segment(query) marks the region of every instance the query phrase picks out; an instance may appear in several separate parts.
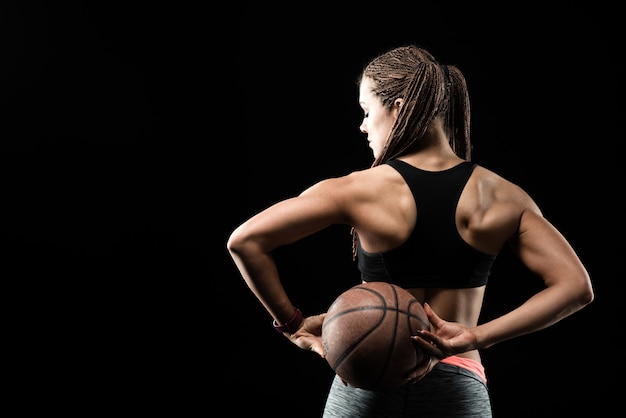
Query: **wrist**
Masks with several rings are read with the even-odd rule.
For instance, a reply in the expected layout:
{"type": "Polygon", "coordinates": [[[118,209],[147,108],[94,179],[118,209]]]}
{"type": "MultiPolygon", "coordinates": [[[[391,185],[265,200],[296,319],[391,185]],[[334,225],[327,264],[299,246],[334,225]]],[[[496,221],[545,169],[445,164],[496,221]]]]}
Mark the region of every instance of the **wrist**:
{"type": "Polygon", "coordinates": [[[276,320],[273,320],[272,324],[275,330],[281,334],[286,332],[292,334],[299,328],[301,324],[303,319],[301,311],[297,308],[294,308],[294,312],[292,316],[285,324],[279,325],[276,320]]]}

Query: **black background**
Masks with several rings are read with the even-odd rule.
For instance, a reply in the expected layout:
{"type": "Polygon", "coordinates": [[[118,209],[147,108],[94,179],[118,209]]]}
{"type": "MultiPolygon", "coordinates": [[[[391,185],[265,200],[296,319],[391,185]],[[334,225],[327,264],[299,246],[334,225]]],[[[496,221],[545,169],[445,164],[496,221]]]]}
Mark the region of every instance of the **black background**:
{"type": "MultiPolygon", "coordinates": [[[[584,310],[546,330],[489,348],[483,354],[496,417],[539,417],[609,411],[619,405],[619,377],[624,370],[618,343],[624,335],[620,317],[623,270],[624,165],[623,90],[617,11],[599,3],[553,8],[527,2],[491,8],[445,2],[431,6],[391,4],[341,6],[337,3],[228,5],[213,8],[200,3],[74,2],[1,2],[2,91],[0,240],[2,280],[5,285],[12,365],[16,367],[12,388],[25,410],[42,407],[52,411],[155,411],[183,416],[188,409],[199,413],[266,414],[276,417],[319,417],[332,375],[324,360],[294,347],[271,329],[271,319],[251,295],[224,249],[228,235],[241,221],[274,202],[296,194],[320,179],[370,166],[372,156],[358,128],[361,118],[355,81],[366,60],[392,47],[412,42],[425,47],[444,63],[458,65],[466,75],[472,100],[474,160],[524,187],[576,249],[592,275],[597,300],[584,310]]],[[[306,313],[322,312],[339,293],[359,280],[350,256],[350,232],[339,225],[275,253],[293,302],[306,313]]],[[[484,321],[515,307],[541,286],[506,250],[494,267],[483,314],[484,321]]]]}

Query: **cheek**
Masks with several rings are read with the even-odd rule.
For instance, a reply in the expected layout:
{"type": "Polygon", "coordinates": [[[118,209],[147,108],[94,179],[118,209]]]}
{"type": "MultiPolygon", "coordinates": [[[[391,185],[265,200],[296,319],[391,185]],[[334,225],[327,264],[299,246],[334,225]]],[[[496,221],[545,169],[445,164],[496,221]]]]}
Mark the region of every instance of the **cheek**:
{"type": "Polygon", "coordinates": [[[379,149],[383,147],[385,143],[386,139],[386,135],[384,135],[384,131],[378,131],[374,136],[371,141],[372,146],[377,148],[379,149]]]}
{"type": "Polygon", "coordinates": [[[374,141],[381,147],[384,145],[388,137],[390,131],[393,124],[393,120],[387,119],[381,119],[376,125],[374,141]]]}

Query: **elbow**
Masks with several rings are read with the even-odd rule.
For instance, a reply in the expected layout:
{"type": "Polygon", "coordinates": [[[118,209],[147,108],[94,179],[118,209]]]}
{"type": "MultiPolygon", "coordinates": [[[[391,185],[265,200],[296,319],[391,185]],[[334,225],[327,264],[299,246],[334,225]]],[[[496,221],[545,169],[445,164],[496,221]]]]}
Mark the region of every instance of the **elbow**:
{"type": "Polygon", "coordinates": [[[579,301],[582,305],[583,306],[585,306],[593,302],[595,298],[595,294],[591,285],[589,284],[583,292],[581,293],[579,301]]]}
{"type": "Polygon", "coordinates": [[[258,236],[251,234],[250,230],[241,225],[231,233],[226,242],[226,249],[234,259],[250,258],[260,253],[265,253],[269,252],[262,243],[258,236]]]}
{"type": "Polygon", "coordinates": [[[586,273],[583,281],[578,292],[577,302],[581,307],[581,308],[586,306],[593,302],[595,298],[595,293],[589,276],[586,273]]]}
{"type": "Polygon", "coordinates": [[[240,227],[236,228],[229,236],[226,242],[226,249],[231,255],[240,254],[244,245],[245,240],[242,235],[240,231],[240,227]]]}

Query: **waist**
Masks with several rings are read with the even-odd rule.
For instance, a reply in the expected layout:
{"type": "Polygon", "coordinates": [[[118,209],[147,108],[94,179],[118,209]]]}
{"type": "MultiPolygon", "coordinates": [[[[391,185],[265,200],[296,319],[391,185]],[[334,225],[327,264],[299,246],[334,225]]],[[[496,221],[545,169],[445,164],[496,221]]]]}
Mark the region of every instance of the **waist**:
{"type": "Polygon", "coordinates": [[[486,384],[487,382],[486,373],[483,365],[478,361],[474,359],[463,357],[455,356],[451,356],[444,359],[440,360],[440,362],[451,365],[459,367],[469,371],[475,374],[481,378],[486,384]]]}

